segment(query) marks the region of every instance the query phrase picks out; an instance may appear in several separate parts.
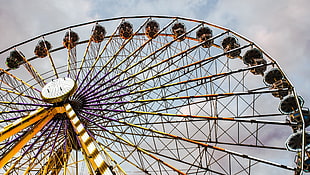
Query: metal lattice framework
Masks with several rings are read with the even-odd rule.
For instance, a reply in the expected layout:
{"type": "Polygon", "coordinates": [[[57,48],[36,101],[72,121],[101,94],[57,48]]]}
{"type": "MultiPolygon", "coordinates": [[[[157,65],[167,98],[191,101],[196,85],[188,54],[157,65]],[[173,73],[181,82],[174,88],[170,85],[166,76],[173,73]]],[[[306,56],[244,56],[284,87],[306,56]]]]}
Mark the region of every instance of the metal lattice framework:
{"type": "MultiPolygon", "coordinates": [[[[0,158],[1,174],[165,174],[289,174],[296,170],[294,160],[295,153],[289,152],[285,147],[285,142],[291,132],[303,131],[305,126],[290,118],[291,112],[301,111],[302,99],[297,102],[297,107],[288,106],[293,109],[286,112],[282,102],[289,96],[298,99],[293,87],[277,63],[255,43],[228,29],[203,21],[177,17],[155,16],[136,16],[99,20],[71,26],[41,35],[11,47],[0,52],[3,62],[1,67],[7,67],[3,58],[7,57],[6,63],[9,68],[0,69],[0,158]],[[72,93],[48,102],[41,93],[42,89],[53,80],[66,77],[75,81],[76,87],[72,93]],[[269,70],[277,70],[278,80],[275,75],[269,80],[266,75],[269,70]],[[280,85],[274,83],[281,78],[280,85]]],[[[304,159],[304,148],[298,155],[304,159]]]]}

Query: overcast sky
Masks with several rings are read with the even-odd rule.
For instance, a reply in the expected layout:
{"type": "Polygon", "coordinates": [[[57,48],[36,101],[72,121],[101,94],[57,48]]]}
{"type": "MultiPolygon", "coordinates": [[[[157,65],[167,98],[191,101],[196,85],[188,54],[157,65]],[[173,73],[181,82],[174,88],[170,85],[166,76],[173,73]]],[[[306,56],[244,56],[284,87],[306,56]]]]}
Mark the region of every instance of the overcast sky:
{"type": "Polygon", "coordinates": [[[308,30],[310,29],[310,0],[121,0],[13,0],[0,0],[0,51],[12,45],[41,34],[74,24],[95,20],[122,16],[143,15],[158,15],[179,16],[203,20],[228,28],[252,40],[273,57],[280,65],[293,83],[299,95],[303,97],[305,101],[306,107],[310,107],[310,42],[310,35],[308,30]]]}
{"type": "Polygon", "coordinates": [[[308,31],[310,27],[310,12],[308,8],[310,7],[310,1],[306,0],[201,0],[128,0],[124,1],[110,0],[30,0],[25,1],[17,0],[0,0],[0,50],[27,39],[59,28],[74,24],[81,23],[96,19],[100,19],[123,16],[138,15],[164,15],[179,16],[204,20],[230,29],[245,36],[259,45],[276,60],[277,60],[292,82],[300,95],[305,99],[307,105],[310,100],[310,81],[308,77],[310,74],[309,64],[310,46],[310,36],[308,31]]]}

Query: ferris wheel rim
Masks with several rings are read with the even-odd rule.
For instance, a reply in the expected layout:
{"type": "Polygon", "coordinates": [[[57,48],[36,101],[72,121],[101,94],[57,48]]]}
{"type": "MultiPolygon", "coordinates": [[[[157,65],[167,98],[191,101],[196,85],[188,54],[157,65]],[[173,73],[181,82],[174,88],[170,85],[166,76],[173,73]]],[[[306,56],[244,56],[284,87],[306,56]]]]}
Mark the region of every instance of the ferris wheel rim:
{"type": "MultiPolygon", "coordinates": [[[[0,52],[0,54],[4,53],[12,49],[29,42],[32,41],[36,40],[42,37],[48,36],[48,35],[62,31],[64,31],[78,27],[86,25],[98,23],[107,21],[111,21],[113,20],[117,21],[125,19],[144,18],[155,18],[172,19],[176,19],[190,21],[201,23],[215,27],[219,26],[215,25],[205,22],[197,20],[195,20],[187,18],[180,17],[158,16],[133,16],[131,17],[119,17],[93,21],[79,24],[67,27],[47,33],[44,34],[37,37],[35,37],[26,41],[15,45],[11,47],[0,52]]],[[[268,66],[273,65],[279,67],[277,63],[267,54],[254,43],[248,40],[245,40],[250,43],[249,45],[259,48],[271,61],[271,63],[267,63],[268,66]]],[[[243,39],[242,36],[237,34],[233,32],[228,29],[222,28],[218,28],[228,33],[231,33],[240,37],[243,39]]],[[[52,53],[55,51],[62,50],[66,48],[63,46],[50,51],[52,53]]],[[[80,41],[77,45],[82,44],[84,44],[91,41],[89,40],[82,40],[84,41],[80,41]]],[[[286,166],[280,164],[276,164],[272,162],[268,162],[272,165],[274,165],[280,167],[284,167],[286,166]]],[[[37,56],[30,58],[28,61],[36,60],[37,56]]],[[[129,111],[121,111],[124,112],[128,112],[128,113],[132,112],[139,113],[139,111],[133,111],[127,110],[129,111]]],[[[256,160],[257,160],[262,162],[267,161],[254,158],[251,159],[256,160]]],[[[156,115],[163,115],[165,114],[158,111],[156,115]]],[[[181,99],[186,99],[186,96],[182,96],[178,98],[181,99]]],[[[170,99],[166,98],[161,98],[161,100],[165,101],[170,99]]],[[[290,167],[285,167],[290,170],[294,170],[294,168],[290,167]]],[[[292,85],[292,89],[294,93],[296,93],[293,86],[292,85]]],[[[99,107],[98,109],[94,108],[88,108],[93,110],[95,109],[99,111],[99,107]]],[[[223,56],[228,53],[223,53],[219,56],[223,56]]],[[[116,121],[121,123],[124,122],[120,120],[116,121]]],[[[246,69],[250,70],[254,68],[253,67],[249,68],[246,69]]],[[[243,155],[239,154],[235,154],[242,157],[243,155]]],[[[222,94],[218,94],[225,96],[226,94],[224,93],[222,94]]],[[[113,37],[111,36],[106,36],[106,38],[113,37]]],[[[202,44],[198,45],[196,46],[198,47],[202,45],[202,44]]],[[[203,97],[199,97],[197,94],[197,98],[201,98],[203,97]]],[[[164,115],[170,115],[172,115],[168,113],[164,115]]],[[[284,75],[284,73],[280,67],[280,69],[283,73],[284,75]]],[[[232,52],[236,50],[234,50],[229,51],[232,52]]],[[[263,66],[257,66],[258,68],[263,66]]],[[[57,70],[60,67],[56,67],[57,70]]],[[[53,70],[49,70],[50,73],[53,70]]],[[[219,147],[219,150],[223,149],[219,147]]],[[[189,97],[194,99],[194,97],[189,97]]],[[[210,147],[216,147],[214,146],[210,145],[212,146],[210,147]]],[[[247,93],[251,93],[250,91],[247,93]]],[[[153,99],[154,101],[157,99],[153,99]]],[[[171,165],[167,165],[168,167],[171,165]]],[[[92,114],[95,115],[95,113],[92,114]]],[[[10,70],[5,70],[8,71],[10,70]]],[[[236,70],[239,71],[241,70],[236,70]]],[[[52,74],[51,77],[53,76],[52,74]]],[[[113,112],[113,107],[112,110],[113,112]]],[[[141,113],[143,112],[142,110],[141,113]]],[[[135,125],[130,125],[133,126],[135,125]]],[[[178,138],[181,139],[183,138],[178,138]]],[[[233,153],[235,152],[230,152],[233,153]]]]}

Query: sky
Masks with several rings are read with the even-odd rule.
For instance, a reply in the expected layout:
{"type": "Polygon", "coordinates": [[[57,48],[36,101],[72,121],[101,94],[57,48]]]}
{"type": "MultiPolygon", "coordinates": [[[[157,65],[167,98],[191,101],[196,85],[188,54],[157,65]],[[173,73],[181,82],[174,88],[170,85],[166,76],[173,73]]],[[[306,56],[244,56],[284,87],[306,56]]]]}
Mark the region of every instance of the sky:
{"type": "Polygon", "coordinates": [[[257,44],[273,58],[277,61],[292,83],[297,91],[305,100],[305,107],[310,107],[310,71],[309,67],[310,63],[310,36],[308,31],[310,28],[310,1],[308,0],[193,0],[128,0],[124,1],[118,0],[31,0],[24,1],[18,0],[0,0],[0,51],[9,47],[15,44],[39,35],[51,31],[71,25],[99,19],[103,19],[115,17],[139,15],[157,15],[178,16],[202,20],[228,28],[244,36],[253,41],[257,44]]]}
{"type": "Polygon", "coordinates": [[[244,36],[258,44],[261,48],[272,56],[280,65],[295,87],[299,95],[303,97],[305,101],[305,106],[309,105],[310,97],[310,82],[308,76],[310,72],[308,68],[309,62],[310,35],[307,33],[310,26],[310,12],[307,7],[310,7],[310,1],[306,0],[246,0],[153,0],[129,0],[125,1],[115,0],[48,0],[29,0],[25,1],[15,0],[0,0],[0,51],[14,44],[50,31],[71,25],[99,19],[101,19],[124,16],[143,15],[159,15],[178,16],[202,20],[226,27],[244,36]]]}

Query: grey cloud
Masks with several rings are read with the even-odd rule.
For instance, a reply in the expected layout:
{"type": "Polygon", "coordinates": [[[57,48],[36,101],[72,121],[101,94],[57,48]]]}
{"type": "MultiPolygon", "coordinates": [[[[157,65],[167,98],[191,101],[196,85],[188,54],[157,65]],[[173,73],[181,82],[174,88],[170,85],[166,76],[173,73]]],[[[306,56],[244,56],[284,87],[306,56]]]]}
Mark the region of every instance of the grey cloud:
{"type": "Polygon", "coordinates": [[[310,22],[308,19],[310,15],[308,8],[310,5],[310,1],[302,0],[294,1],[290,0],[280,1],[270,1],[266,0],[258,1],[244,1],[240,0],[230,1],[221,0],[216,6],[208,18],[213,22],[222,25],[235,31],[247,37],[259,45],[279,63],[293,83],[297,87],[298,91],[305,99],[307,104],[309,105],[310,95],[306,87],[310,87],[310,81],[307,81],[310,70],[306,67],[310,62],[308,57],[310,36],[308,33],[310,22]]]}
{"type": "Polygon", "coordinates": [[[89,15],[91,8],[90,2],[83,0],[72,0],[64,1],[58,0],[54,1],[42,0],[37,0],[21,1],[14,0],[10,1],[0,1],[0,29],[1,39],[0,48],[1,50],[9,46],[43,33],[63,27],[74,24],[84,22],[91,19],[89,15]]]}
{"type": "MultiPolygon", "coordinates": [[[[251,0],[247,1],[241,0],[228,1],[222,0],[217,1],[213,0],[175,0],[169,1],[165,0],[153,1],[140,0],[126,1],[117,1],[113,0],[101,1],[71,0],[61,1],[35,0],[19,1],[15,0],[7,1],[2,0],[0,3],[0,33],[1,37],[0,50],[37,35],[73,24],[84,22],[91,20],[96,16],[98,18],[108,18],[117,16],[140,15],[161,15],[182,16],[193,18],[202,19],[231,29],[249,38],[257,43],[273,57],[277,60],[294,84],[299,92],[304,98],[309,107],[310,95],[309,91],[310,85],[309,77],[310,71],[308,67],[309,61],[310,36],[308,32],[310,25],[309,17],[310,13],[308,9],[310,5],[310,1],[304,0],[299,0],[295,1],[291,0],[276,1],[264,0],[258,1],[251,0]]],[[[279,142],[276,139],[271,141],[279,142]]]]}

